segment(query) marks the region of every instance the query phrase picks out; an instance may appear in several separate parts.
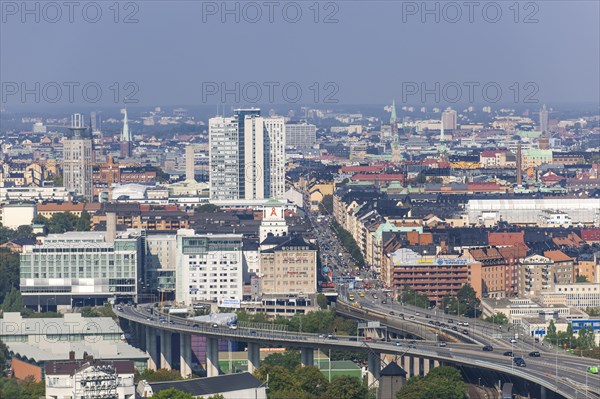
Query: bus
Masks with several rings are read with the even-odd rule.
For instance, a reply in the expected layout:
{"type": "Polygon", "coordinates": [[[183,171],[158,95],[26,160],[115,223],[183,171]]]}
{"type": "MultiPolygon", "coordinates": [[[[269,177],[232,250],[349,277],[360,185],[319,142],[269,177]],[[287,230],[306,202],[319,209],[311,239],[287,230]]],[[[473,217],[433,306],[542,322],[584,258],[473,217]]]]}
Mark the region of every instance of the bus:
{"type": "Polygon", "coordinates": [[[354,294],[349,294],[348,298],[349,298],[350,301],[354,301],[355,299],[355,298],[354,294]]]}

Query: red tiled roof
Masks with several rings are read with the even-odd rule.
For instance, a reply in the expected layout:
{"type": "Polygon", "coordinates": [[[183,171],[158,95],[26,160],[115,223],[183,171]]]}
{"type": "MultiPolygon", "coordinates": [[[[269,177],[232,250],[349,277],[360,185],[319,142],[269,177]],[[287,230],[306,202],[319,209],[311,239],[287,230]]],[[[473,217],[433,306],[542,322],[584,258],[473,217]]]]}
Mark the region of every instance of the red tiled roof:
{"type": "Polygon", "coordinates": [[[580,234],[582,239],[587,242],[591,242],[600,241],[600,228],[589,228],[587,229],[582,229],[580,230],[580,234]]]}
{"type": "Polygon", "coordinates": [[[488,244],[491,246],[504,246],[525,245],[524,234],[524,230],[519,232],[500,232],[502,233],[494,232],[488,232],[488,244]]]}
{"type": "Polygon", "coordinates": [[[561,252],[563,251],[557,250],[554,250],[550,251],[546,251],[544,252],[544,256],[549,258],[556,262],[567,261],[571,261],[574,259],[561,252]]]}
{"type": "Polygon", "coordinates": [[[350,179],[357,181],[384,181],[388,182],[395,181],[404,181],[404,174],[356,174],[350,179]]]}
{"type": "Polygon", "coordinates": [[[381,172],[384,168],[384,166],[378,165],[371,165],[367,166],[344,166],[341,168],[341,172],[344,173],[376,173],[381,172]]]}

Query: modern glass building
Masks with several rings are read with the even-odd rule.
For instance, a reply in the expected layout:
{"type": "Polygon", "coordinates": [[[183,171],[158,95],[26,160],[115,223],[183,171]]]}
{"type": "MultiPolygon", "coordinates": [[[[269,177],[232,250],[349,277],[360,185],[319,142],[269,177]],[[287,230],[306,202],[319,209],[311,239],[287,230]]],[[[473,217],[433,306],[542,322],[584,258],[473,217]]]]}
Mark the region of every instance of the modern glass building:
{"type": "Polygon", "coordinates": [[[142,239],[140,231],[129,231],[118,235],[111,239],[103,232],[72,232],[61,234],[51,234],[46,237],[41,237],[38,244],[24,247],[20,259],[20,288],[25,306],[39,310],[66,308],[100,304],[111,298],[128,301],[136,299],[138,276],[140,276],[143,262],[142,239]]]}

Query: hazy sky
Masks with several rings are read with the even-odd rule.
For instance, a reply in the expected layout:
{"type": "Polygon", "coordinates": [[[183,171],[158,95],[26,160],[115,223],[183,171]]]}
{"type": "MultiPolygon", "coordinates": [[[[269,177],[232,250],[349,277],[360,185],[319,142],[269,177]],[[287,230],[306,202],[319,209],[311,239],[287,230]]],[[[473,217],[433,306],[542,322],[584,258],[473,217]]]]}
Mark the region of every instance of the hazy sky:
{"type": "Polygon", "coordinates": [[[39,14],[24,15],[23,3],[1,1],[2,21],[0,33],[0,79],[2,83],[2,107],[36,103],[33,93],[21,99],[23,84],[39,93],[41,104],[58,98],[60,103],[68,101],[68,82],[77,82],[80,86],[74,88],[74,102],[87,103],[100,96],[94,94],[97,87],[103,89],[98,104],[111,104],[118,85],[118,103],[128,93],[138,90],[133,96],[143,105],[216,104],[222,101],[220,93],[222,81],[240,98],[228,93],[224,103],[246,105],[249,101],[283,103],[296,100],[298,87],[302,91],[301,104],[323,103],[326,96],[341,103],[366,104],[385,104],[395,97],[398,104],[417,105],[436,102],[434,94],[421,97],[422,84],[439,94],[441,106],[447,105],[447,98],[469,103],[469,85],[475,104],[484,104],[498,98],[494,90],[502,89],[501,103],[522,103],[527,98],[550,104],[570,102],[600,102],[600,10],[598,1],[552,1],[520,2],[518,16],[513,1],[479,2],[471,10],[462,2],[427,2],[427,8],[440,11],[425,15],[421,2],[382,1],[214,2],[190,1],[151,1],[121,2],[118,17],[112,1],[77,3],[71,24],[68,7],[61,5],[59,17],[56,8],[32,1],[26,3],[32,8],[39,6],[39,14]],[[91,82],[89,96],[84,98],[81,86],[91,82]],[[98,4],[102,13],[97,23],[87,22],[95,19],[98,4]],[[223,14],[224,3],[237,13],[223,14]],[[64,87],[62,93],[56,94],[55,85],[64,87]],[[128,15],[137,23],[123,23],[128,15]],[[481,90],[485,84],[490,92],[485,95],[481,90]],[[455,91],[457,86],[462,87],[462,94],[455,91]],[[263,88],[259,95],[256,86],[263,88]]]}

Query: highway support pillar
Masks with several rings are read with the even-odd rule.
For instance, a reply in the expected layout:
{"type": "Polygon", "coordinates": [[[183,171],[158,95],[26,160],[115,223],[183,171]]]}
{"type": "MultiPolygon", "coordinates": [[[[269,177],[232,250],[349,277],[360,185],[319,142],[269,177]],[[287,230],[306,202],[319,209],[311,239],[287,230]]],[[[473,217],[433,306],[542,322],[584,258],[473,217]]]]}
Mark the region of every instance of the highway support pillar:
{"type": "Polygon", "coordinates": [[[368,385],[370,388],[378,385],[380,376],[381,366],[381,358],[379,353],[375,352],[369,352],[368,357],[368,366],[367,371],[368,385]]]}
{"type": "Polygon", "coordinates": [[[219,375],[219,367],[218,358],[219,354],[218,345],[218,339],[214,338],[206,337],[206,367],[207,377],[213,377],[219,375]]]}
{"type": "Polygon", "coordinates": [[[180,333],[180,374],[182,378],[189,378],[192,374],[192,356],[191,339],[191,335],[180,333]]]}
{"type": "Polygon", "coordinates": [[[314,364],[314,349],[312,348],[301,348],[301,362],[302,366],[313,366],[314,364]]]}
{"type": "Polygon", "coordinates": [[[546,388],[543,386],[541,386],[540,389],[540,399],[546,399],[547,397],[546,388]]]}
{"type": "Polygon", "coordinates": [[[434,360],[433,363],[433,367],[435,368],[440,367],[440,362],[438,360],[434,360]]]}
{"type": "Polygon", "coordinates": [[[148,369],[155,371],[157,368],[159,361],[157,349],[156,334],[156,330],[150,327],[146,327],[145,336],[146,353],[149,355],[148,364],[148,369]]]}
{"type": "Polygon", "coordinates": [[[407,379],[414,376],[415,374],[414,370],[413,368],[414,364],[412,364],[414,359],[410,356],[405,356],[403,357],[404,369],[406,373],[406,377],[407,379]]]}
{"type": "Polygon", "coordinates": [[[430,359],[426,358],[422,358],[423,364],[423,377],[427,376],[430,370],[430,359]]]}
{"type": "Polygon", "coordinates": [[[160,330],[160,355],[161,367],[162,369],[171,370],[172,354],[172,332],[164,330],[160,330]]]}
{"type": "Polygon", "coordinates": [[[146,346],[146,345],[145,338],[146,340],[145,328],[143,324],[139,323],[135,323],[136,338],[137,346],[138,348],[143,350],[146,346]]]}
{"type": "Polygon", "coordinates": [[[260,345],[257,343],[249,342],[247,347],[248,349],[248,366],[247,371],[250,373],[254,373],[254,371],[260,367],[260,345]]]}

